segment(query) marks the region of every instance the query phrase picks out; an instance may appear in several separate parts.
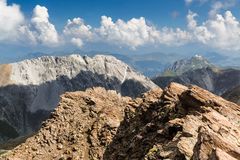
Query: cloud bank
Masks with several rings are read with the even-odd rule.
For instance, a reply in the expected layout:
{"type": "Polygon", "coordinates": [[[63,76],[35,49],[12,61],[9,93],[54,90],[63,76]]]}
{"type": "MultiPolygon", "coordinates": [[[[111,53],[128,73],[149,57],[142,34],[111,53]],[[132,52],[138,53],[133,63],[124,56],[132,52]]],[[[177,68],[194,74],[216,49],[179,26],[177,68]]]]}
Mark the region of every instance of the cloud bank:
{"type": "Polygon", "coordinates": [[[71,20],[70,19],[68,20],[66,26],[64,28],[63,33],[65,37],[66,40],[70,40],[71,43],[79,47],[82,47],[84,43],[84,41],[88,41],[93,40],[93,36],[92,27],[89,25],[87,25],[85,24],[83,19],[79,18],[75,18],[71,20]]]}
{"type": "Polygon", "coordinates": [[[20,10],[20,6],[15,4],[11,5],[8,6],[6,0],[0,0],[0,41],[4,41],[8,40],[9,41],[15,41],[16,39],[17,34],[17,30],[20,25],[24,23],[24,17],[20,10]]]}
{"type": "MultiPolygon", "coordinates": [[[[218,6],[213,7],[217,2],[213,3],[212,10],[209,12],[210,16],[206,21],[200,23],[197,21],[198,15],[190,10],[186,18],[187,20],[186,29],[166,27],[158,28],[149,22],[143,17],[137,18],[133,18],[127,21],[120,19],[113,21],[111,17],[105,16],[100,17],[100,27],[93,27],[85,22],[82,18],[78,17],[68,20],[62,31],[57,31],[53,23],[51,23],[47,8],[43,6],[37,5],[33,10],[33,14],[31,19],[26,19],[20,9],[20,6],[15,4],[7,5],[6,0],[0,0],[0,43],[18,43],[22,45],[29,45],[53,47],[57,47],[61,45],[73,45],[80,48],[89,43],[105,43],[119,47],[126,47],[134,50],[142,46],[157,46],[161,45],[172,46],[178,46],[196,43],[221,50],[240,51],[240,46],[238,43],[240,40],[240,21],[229,11],[219,15],[218,10],[220,9],[232,5],[234,1],[230,0],[218,6]]],[[[186,0],[186,4],[190,4],[195,0],[186,0]]]]}
{"type": "Polygon", "coordinates": [[[217,14],[212,18],[204,22],[200,25],[198,25],[196,19],[195,21],[195,17],[197,17],[197,14],[190,11],[187,17],[188,23],[188,27],[193,37],[193,41],[197,42],[202,43],[211,47],[218,48],[224,50],[232,50],[236,51],[240,50],[240,44],[239,46],[240,36],[240,24],[238,20],[233,15],[230,11],[227,11],[223,14],[225,15],[217,14]]]}
{"type": "Polygon", "coordinates": [[[45,7],[38,5],[33,9],[33,15],[29,23],[24,25],[19,28],[20,33],[23,38],[28,40],[29,41],[33,44],[39,44],[47,46],[55,46],[59,44],[59,36],[56,30],[54,25],[50,23],[49,18],[48,9],[45,7]]]}

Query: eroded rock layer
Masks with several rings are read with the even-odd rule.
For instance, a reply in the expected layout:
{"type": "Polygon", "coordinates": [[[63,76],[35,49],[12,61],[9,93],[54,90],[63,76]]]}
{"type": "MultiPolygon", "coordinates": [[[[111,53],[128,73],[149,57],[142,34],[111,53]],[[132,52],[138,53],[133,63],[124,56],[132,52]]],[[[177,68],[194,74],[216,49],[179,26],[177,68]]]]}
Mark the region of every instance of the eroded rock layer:
{"type": "Polygon", "coordinates": [[[84,92],[67,93],[63,96],[60,104],[49,120],[45,122],[40,131],[34,136],[30,138],[24,143],[13,150],[6,153],[2,159],[12,159],[16,158],[23,159],[103,159],[107,160],[136,159],[144,159],[148,160],[157,159],[174,159],[213,160],[218,159],[223,160],[240,159],[240,106],[226,100],[196,86],[191,86],[187,87],[172,82],[164,91],[157,89],[146,93],[140,98],[134,99],[122,97],[115,93],[98,88],[84,92]]]}

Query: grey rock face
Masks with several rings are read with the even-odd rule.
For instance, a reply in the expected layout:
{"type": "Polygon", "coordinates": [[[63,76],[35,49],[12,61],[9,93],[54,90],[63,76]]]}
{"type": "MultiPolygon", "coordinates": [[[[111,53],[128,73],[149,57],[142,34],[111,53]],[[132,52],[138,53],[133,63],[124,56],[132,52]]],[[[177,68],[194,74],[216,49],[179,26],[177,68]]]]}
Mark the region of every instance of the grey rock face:
{"type": "Polygon", "coordinates": [[[173,65],[166,69],[164,74],[180,75],[186,72],[198,69],[203,69],[209,67],[216,68],[214,67],[217,67],[212,64],[205,58],[199,55],[195,55],[189,59],[184,59],[174,62],[173,65]]]}
{"type": "Polygon", "coordinates": [[[168,77],[164,76],[160,76],[153,79],[154,82],[158,85],[163,88],[165,87],[172,82],[177,82],[186,85],[193,84],[205,89],[206,89],[218,95],[221,95],[227,91],[235,87],[240,85],[240,70],[234,69],[221,69],[205,68],[201,68],[203,69],[198,69],[186,72],[181,75],[177,76],[172,76],[168,77]]]}
{"type": "Polygon", "coordinates": [[[236,103],[240,105],[240,85],[234,88],[232,88],[224,93],[222,96],[224,98],[228,100],[236,103]]]}
{"type": "Polygon", "coordinates": [[[60,95],[67,91],[71,91],[84,90],[91,87],[101,86],[107,89],[112,89],[125,96],[135,97],[144,92],[157,87],[151,80],[138,73],[124,63],[111,56],[98,55],[92,58],[86,56],[82,57],[79,55],[70,55],[72,56],[58,57],[43,57],[35,59],[22,61],[21,62],[4,65],[0,65],[0,136],[0,142],[21,135],[29,134],[38,129],[41,123],[58,104],[60,95]],[[7,130],[13,134],[8,134],[7,130]]]}

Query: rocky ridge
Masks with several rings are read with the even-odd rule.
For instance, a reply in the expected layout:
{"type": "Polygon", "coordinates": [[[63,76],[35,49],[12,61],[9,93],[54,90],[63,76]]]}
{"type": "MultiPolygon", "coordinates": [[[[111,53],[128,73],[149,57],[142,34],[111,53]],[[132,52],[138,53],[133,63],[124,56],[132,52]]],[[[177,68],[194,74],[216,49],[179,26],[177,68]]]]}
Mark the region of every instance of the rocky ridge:
{"type": "Polygon", "coordinates": [[[56,107],[60,99],[60,95],[68,91],[75,91],[84,90],[88,88],[99,86],[108,89],[115,90],[119,93],[125,96],[135,97],[157,86],[149,79],[140,74],[124,63],[112,56],[97,55],[91,58],[86,56],[74,55],[62,57],[47,56],[15,63],[0,65],[0,143],[10,139],[30,134],[40,128],[41,122],[47,118],[52,110],[56,107]]]}
{"type": "Polygon", "coordinates": [[[240,159],[240,106],[237,105],[196,86],[191,86],[187,87],[176,83],[171,83],[164,91],[157,89],[144,94],[142,98],[132,99],[118,95],[112,91],[106,91],[100,88],[91,89],[84,92],[67,93],[62,96],[60,104],[49,120],[46,121],[38,133],[16,148],[3,155],[2,159],[12,160],[17,158],[20,159],[104,159],[108,160],[123,159],[190,159],[197,160],[218,159],[223,160],[240,159]]]}

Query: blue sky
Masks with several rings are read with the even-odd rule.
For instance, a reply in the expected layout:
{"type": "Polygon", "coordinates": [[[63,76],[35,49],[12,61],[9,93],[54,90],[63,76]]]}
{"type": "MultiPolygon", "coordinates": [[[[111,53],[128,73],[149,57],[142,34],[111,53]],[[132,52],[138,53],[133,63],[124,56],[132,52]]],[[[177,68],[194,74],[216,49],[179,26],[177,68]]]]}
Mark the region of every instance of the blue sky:
{"type": "Polygon", "coordinates": [[[43,52],[68,51],[79,49],[88,51],[93,50],[125,53],[162,52],[187,52],[191,53],[202,52],[209,52],[214,51],[231,56],[240,55],[240,45],[237,43],[240,38],[240,27],[239,22],[240,16],[239,12],[240,6],[238,0],[100,0],[7,0],[0,0],[0,33],[3,33],[0,37],[0,55],[11,55],[42,51],[43,52]]]}
{"type": "Polygon", "coordinates": [[[183,25],[185,20],[185,16],[187,13],[189,7],[186,7],[184,0],[172,0],[168,1],[164,0],[149,0],[151,1],[143,0],[82,0],[71,0],[71,2],[64,0],[34,0],[30,1],[22,0],[9,0],[8,3],[15,3],[20,4],[23,11],[30,17],[34,7],[38,4],[47,7],[51,16],[51,20],[56,24],[62,27],[66,23],[67,19],[71,19],[75,17],[81,17],[85,19],[85,21],[94,26],[99,26],[99,21],[101,16],[104,15],[111,16],[115,20],[120,18],[126,21],[134,17],[144,17],[152,22],[157,25],[163,26],[167,24],[176,25],[183,25]],[[178,18],[173,19],[171,15],[175,11],[181,13],[178,18]]]}

